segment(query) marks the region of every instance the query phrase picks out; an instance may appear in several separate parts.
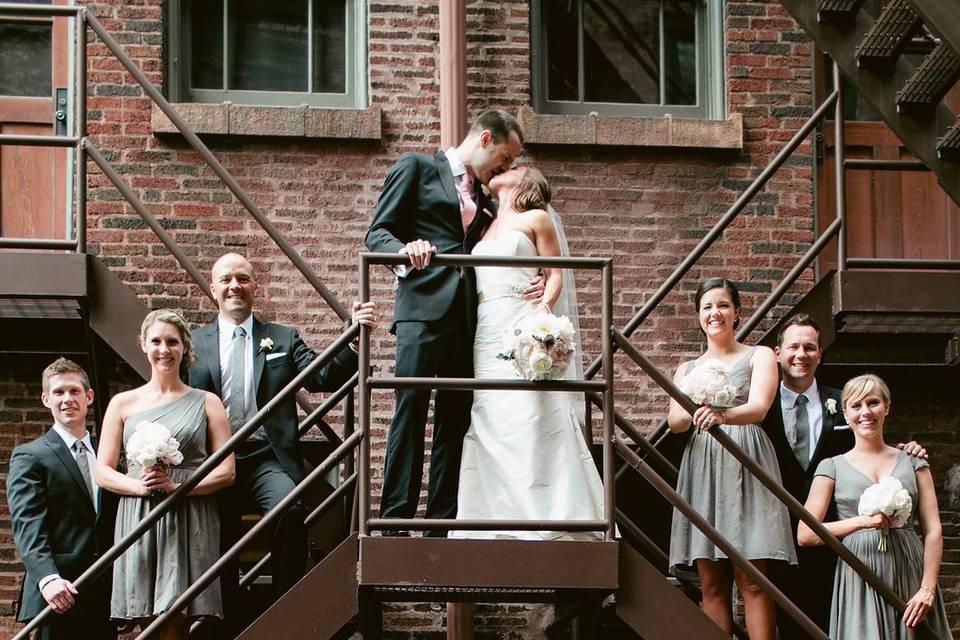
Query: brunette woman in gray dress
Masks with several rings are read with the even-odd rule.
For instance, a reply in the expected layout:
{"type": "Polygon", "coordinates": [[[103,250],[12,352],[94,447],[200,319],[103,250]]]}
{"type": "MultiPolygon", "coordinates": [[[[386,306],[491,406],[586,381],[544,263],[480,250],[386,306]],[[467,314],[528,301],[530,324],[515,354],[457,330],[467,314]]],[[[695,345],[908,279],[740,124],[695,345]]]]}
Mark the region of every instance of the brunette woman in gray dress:
{"type": "MultiPolygon", "coordinates": [[[[189,328],[181,315],[173,311],[161,310],[149,313],[141,326],[140,344],[151,366],[151,378],[145,385],[113,396],[105,415],[98,453],[96,475],[99,486],[120,495],[115,533],[118,540],[134,528],[164,495],[173,491],[192,474],[211,452],[221,447],[231,435],[224,407],[216,395],[190,387],[181,381],[181,370],[192,358],[189,328]],[[175,466],[142,468],[133,463],[126,464],[126,473],[117,470],[127,442],[139,423],[145,421],[163,424],[177,441],[184,461],[175,466]]],[[[234,458],[231,454],[195,487],[188,498],[177,505],[136,542],[114,563],[111,617],[123,622],[145,624],[169,608],[170,604],[219,557],[219,518],[213,493],[234,482],[234,458]]],[[[191,619],[207,616],[223,617],[219,581],[214,582],[161,632],[166,639],[186,639],[191,619]]]]}
{"type": "MultiPolygon", "coordinates": [[[[829,636],[836,640],[859,640],[864,639],[900,640],[907,637],[907,627],[915,628],[924,618],[941,640],[952,638],[937,580],[941,562],[943,545],[942,530],[934,484],[927,462],[886,444],[883,438],[883,427],[890,408],[890,394],[887,385],[877,375],[867,374],[852,379],[844,386],[842,397],[844,414],[855,436],[855,446],[848,453],[825,460],[819,465],[805,507],[816,517],[822,520],[831,502],[836,503],[838,520],[823,525],[909,604],[902,616],[844,562],[838,562],[835,576],[829,636]],[[882,514],[859,515],[858,506],[862,493],[887,475],[899,480],[912,499],[911,513],[905,522],[892,522],[882,514]],[[923,533],[922,541],[916,532],[914,522],[918,517],[923,533]],[[882,534],[887,536],[886,551],[878,550],[882,534]]],[[[823,543],[802,521],[798,527],[798,541],[802,546],[823,543]]]]}
{"type": "MultiPolygon", "coordinates": [[[[785,506],[706,431],[718,427],[773,477],[781,479],[773,444],[760,426],[775,396],[779,371],[772,351],[766,347],[750,347],[735,340],[741,309],[739,294],[734,284],[723,278],[713,278],[702,282],[695,297],[700,327],[707,339],[707,351],[699,358],[679,366],[674,381],[681,386],[687,375],[703,366],[709,366],[710,375],[723,376],[731,392],[727,398],[699,407],[692,418],[676,401],[671,401],[668,421],[672,431],[681,432],[696,426],[687,444],[679,471],[677,491],[760,571],[765,573],[769,560],[797,563],[788,513],[785,506]]],[[[745,573],[731,565],[725,554],[677,510],[673,513],[669,561],[671,567],[695,565],[701,579],[703,611],[726,632],[732,632],[731,586],[734,580],[744,600],[747,630],[751,640],[773,640],[776,615],[772,598],[745,573]]]]}

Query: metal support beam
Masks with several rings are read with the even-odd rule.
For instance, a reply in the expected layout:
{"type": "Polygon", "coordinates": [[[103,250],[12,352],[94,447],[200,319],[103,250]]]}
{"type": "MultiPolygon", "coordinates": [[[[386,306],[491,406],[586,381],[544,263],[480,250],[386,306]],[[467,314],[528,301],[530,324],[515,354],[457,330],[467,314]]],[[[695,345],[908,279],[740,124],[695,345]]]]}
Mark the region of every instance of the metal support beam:
{"type": "Polygon", "coordinates": [[[439,48],[440,58],[438,67],[440,79],[440,144],[443,149],[457,146],[465,136],[467,128],[466,87],[466,0],[439,0],[439,48]]]}

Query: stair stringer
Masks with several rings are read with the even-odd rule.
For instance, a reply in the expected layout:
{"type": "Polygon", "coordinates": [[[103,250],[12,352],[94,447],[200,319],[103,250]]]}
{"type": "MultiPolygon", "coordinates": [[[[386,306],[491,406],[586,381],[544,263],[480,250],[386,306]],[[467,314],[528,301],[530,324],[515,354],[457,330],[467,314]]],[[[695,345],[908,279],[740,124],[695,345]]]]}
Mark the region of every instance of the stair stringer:
{"type": "Polygon", "coordinates": [[[302,579],[238,636],[236,640],[276,640],[280,638],[302,638],[331,639],[359,616],[358,581],[359,544],[357,534],[352,534],[317,565],[302,579]]]}
{"type": "Polygon", "coordinates": [[[671,585],[653,565],[628,544],[621,544],[619,558],[619,587],[616,593],[616,614],[644,640],[674,640],[679,637],[696,638],[700,640],[730,640],[728,636],[710,619],[679,589],[671,585]]]}
{"type": "Polygon", "coordinates": [[[145,380],[150,378],[150,367],[138,344],[138,335],[142,321],[150,310],[140,300],[128,286],[102,262],[97,257],[87,255],[87,279],[89,326],[114,352],[145,380]]]}

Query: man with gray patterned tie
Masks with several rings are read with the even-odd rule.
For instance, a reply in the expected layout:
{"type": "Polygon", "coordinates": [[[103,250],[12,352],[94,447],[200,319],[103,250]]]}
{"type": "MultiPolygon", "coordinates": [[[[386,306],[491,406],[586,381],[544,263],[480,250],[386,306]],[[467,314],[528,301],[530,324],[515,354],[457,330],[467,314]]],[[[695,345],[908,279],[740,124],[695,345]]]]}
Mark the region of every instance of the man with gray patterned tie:
{"type": "MultiPolygon", "coordinates": [[[[211,270],[211,291],[220,309],[216,321],[191,332],[198,359],[189,370],[190,386],[216,393],[224,401],[232,431],[237,431],[316,358],[315,352],[307,346],[294,328],[258,320],[252,312],[257,285],[253,267],[242,255],[229,253],[218,259],[211,270]]],[[[298,418],[293,395],[236,451],[237,466],[236,483],[230,490],[221,492],[222,530],[226,549],[239,539],[241,514],[253,510],[264,513],[276,506],[305,476],[303,461],[298,449],[298,418]]],[[[303,576],[306,566],[305,508],[298,502],[276,525],[271,539],[272,573],[275,595],[279,597],[303,576]]],[[[304,388],[312,392],[335,391],[357,371],[358,357],[353,348],[343,349],[333,360],[305,381],[304,388]]],[[[235,575],[223,576],[225,616],[241,623],[235,575]]],[[[373,303],[353,304],[353,320],[375,328],[376,316],[373,303]]]]}

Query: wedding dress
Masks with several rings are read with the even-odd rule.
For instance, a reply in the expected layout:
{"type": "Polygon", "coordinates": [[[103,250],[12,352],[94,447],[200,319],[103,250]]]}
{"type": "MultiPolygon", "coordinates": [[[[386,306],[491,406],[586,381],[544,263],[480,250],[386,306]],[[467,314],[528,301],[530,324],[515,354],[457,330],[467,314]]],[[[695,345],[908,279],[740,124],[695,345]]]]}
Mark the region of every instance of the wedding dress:
{"type": "MultiPolygon", "coordinates": [[[[604,518],[602,482],[580,429],[572,394],[559,392],[482,390],[474,392],[470,427],[464,439],[458,498],[458,519],[561,520],[600,520],[604,518]]],[[[537,272],[537,267],[477,267],[475,271],[479,295],[478,318],[474,349],[474,375],[480,379],[514,379],[518,377],[511,362],[496,358],[503,349],[503,334],[522,319],[534,313],[535,307],[520,295],[537,272]]],[[[534,243],[520,230],[509,230],[495,238],[480,240],[472,251],[473,255],[517,256],[531,257],[538,255],[534,243]]],[[[514,538],[535,540],[558,539],[599,539],[599,532],[521,531],[452,531],[451,538],[514,538]]]]}

